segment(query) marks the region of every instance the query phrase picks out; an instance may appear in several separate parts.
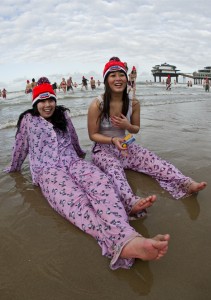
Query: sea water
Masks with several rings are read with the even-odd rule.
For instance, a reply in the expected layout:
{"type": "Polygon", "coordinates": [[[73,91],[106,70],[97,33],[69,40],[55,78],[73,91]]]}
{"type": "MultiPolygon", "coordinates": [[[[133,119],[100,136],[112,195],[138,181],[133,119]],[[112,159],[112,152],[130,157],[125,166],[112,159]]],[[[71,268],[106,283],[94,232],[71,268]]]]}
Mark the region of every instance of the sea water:
{"type": "MultiPolygon", "coordinates": [[[[185,117],[188,124],[188,117],[190,120],[191,125],[193,123],[192,118],[197,119],[196,115],[178,116],[179,110],[175,105],[180,104],[189,104],[192,109],[199,101],[205,101],[211,97],[210,93],[206,93],[201,85],[194,85],[193,87],[189,87],[185,84],[173,84],[171,90],[167,92],[165,85],[161,83],[156,83],[148,84],[141,82],[137,82],[136,96],[139,100],[141,105],[141,128],[153,128],[153,125],[156,118],[156,113],[160,113],[162,121],[162,126],[170,126],[168,119],[172,120],[175,119],[175,114],[177,114],[177,119],[180,118],[182,123],[185,117]],[[168,107],[168,118],[166,115],[166,107],[168,107]]],[[[5,155],[7,155],[6,161],[8,161],[8,151],[11,152],[11,148],[14,141],[14,137],[16,130],[16,126],[19,115],[24,111],[32,107],[32,94],[25,94],[24,91],[15,91],[7,94],[7,99],[0,98],[0,137],[1,141],[0,152],[0,158],[3,163],[5,160],[5,155]],[[6,154],[5,149],[7,149],[6,154]]],[[[61,90],[57,90],[57,105],[63,105],[70,109],[70,114],[73,123],[79,136],[80,142],[86,151],[90,151],[92,143],[89,139],[87,128],[87,114],[89,105],[95,97],[104,92],[104,86],[102,83],[101,86],[96,88],[96,90],[81,90],[81,87],[74,88],[74,92],[70,91],[65,93],[61,90]]],[[[202,126],[208,126],[205,124],[199,124],[202,126]]],[[[203,121],[200,118],[200,123],[203,121]]]]}
{"type": "MultiPolygon", "coordinates": [[[[171,91],[167,91],[164,84],[145,84],[141,82],[137,84],[136,96],[140,100],[141,106],[154,106],[177,103],[192,102],[203,101],[210,96],[208,92],[206,96],[206,93],[201,85],[196,85],[192,87],[188,87],[184,84],[180,84],[172,85],[171,91]]],[[[102,85],[94,91],[90,90],[83,90],[79,87],[74,89],[74,94],[72,91],[65,93],[62,91],[57,91],[57,95],[58,99],[57,104],[64,105],[70,109],[70,114],[77,124],[81,126],[87,126],[81,123],[81,117],[87,116],[88,107],[93,99],[99,94],[103,93],[104,89],[102,85]]],[[[31,94],[25,94],[24,91],[9,92],[6,99],[0,98],[0,130],[16,126],[19,114],[30,108],[31,108],[32,96],[31,94]]]]}

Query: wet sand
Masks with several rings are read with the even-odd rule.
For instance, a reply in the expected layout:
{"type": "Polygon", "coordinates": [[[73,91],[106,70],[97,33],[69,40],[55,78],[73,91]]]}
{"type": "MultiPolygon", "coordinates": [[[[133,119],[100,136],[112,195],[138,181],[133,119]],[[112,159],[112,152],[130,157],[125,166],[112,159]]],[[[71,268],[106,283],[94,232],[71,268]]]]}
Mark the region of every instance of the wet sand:
{"type": "MultiPolygon", "coordinates": [[[[146,237],[151,237],[159,233],[169,233],[171,237],[168,254],[161,261],[151,262],[137,261],[129,271],[121,269],[114,271],[109,270],[109,260],[101,255],[101,250],[94,239],[80,231],[57,214],[51,209],[38,188],[32,185],[29,168],[26,161],[23,167],[22,173],[0,174],[0,236],[1,240],[0,249],[0,300],[41,300],[52,299],[65,300],[70,299],[79,300],[136,299],[209,300],[211,296],[211,261],[210,257],[211,239],[211,219],[210,215],[211,207],[210,195],[211,189],[210,181],[211,167],[211,99],[206,101],[146,107],[142,108],[142,129],[141,134],[137,136],[137,141],[174,164],[185,174],[199,181],[204,180],[208,182],[207,188],[198,194],[185,199],[176,201],[166,192],[162,190],[156,182],[147,176],[130,171],[126,172],[129,181],[135,193],[143,197],[149,194],[156,194],[158,198],[157,202],[148,210],[148,216],[141,220],[132,221],[131,224],[146,237]]],[[[14,129],[0,131],[0,153],[5,152],[5,160],[0,162],[1,170],[9,161],[12,145],[14,138],[14,129]]],[[[81,143],[88,149],[90,145],[85,128],[78,130],[81,143]]]]}

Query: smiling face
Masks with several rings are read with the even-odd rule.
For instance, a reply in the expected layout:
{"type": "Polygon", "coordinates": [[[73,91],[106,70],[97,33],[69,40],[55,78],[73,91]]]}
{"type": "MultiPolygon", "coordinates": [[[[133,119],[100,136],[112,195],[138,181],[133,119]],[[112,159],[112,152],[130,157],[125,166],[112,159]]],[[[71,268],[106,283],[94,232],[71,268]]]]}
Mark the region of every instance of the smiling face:
{"type": "Polygon", "coordinates": [[[40,115],[41,116],[46,119],[49,119],[53,114],[55,110],[56,104],[55,99],[51,98],[49,98],[38,102],[37,104],[37,108],[40,115]]]}
{"type": "Polygon", "coordinates": [[[117,71],[115,72],[111,72],[108,76],[107,81],[110,88],[112,92],[118,93],[122,93],[125,89],[127,85],[127,79],[126,75],[122,72],[121,71],[117,71]]]}

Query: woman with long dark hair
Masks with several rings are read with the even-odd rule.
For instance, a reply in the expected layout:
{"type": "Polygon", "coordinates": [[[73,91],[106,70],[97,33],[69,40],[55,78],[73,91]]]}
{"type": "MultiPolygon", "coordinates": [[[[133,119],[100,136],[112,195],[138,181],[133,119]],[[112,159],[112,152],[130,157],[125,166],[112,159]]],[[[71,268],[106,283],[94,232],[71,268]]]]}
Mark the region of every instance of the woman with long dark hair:
{"type": "Polygon", "coordinates": [[[160,186],[166,190],[176,199],[178,199],[199,191],[206,187],[206,182],[196,182],[192,179],[182,174],[176,167],[162,159],[152,152],[145,148],[135,142],[128,145],[127,148],[123,147],[124,139],[126,133],[135,134],[139,132],[140,128],[140,103],[136,98],[130,99],[127,92],[127,86],[128,78],[124,63],[117,57],[113,57],[105,65],[103,73],[105,88],[104,94],[94,99],[89,108],[88,115],[88,125],[89,137],[94,143],[92,154],[93,162],[111,178],[122,201],[124,206],[131,209],[128,213],[133,214],[141,209],[151,205],[155,200],[155,195],[151,196],[146,199],[142,199],[133,194],[125,176],[124,169],[129,169],[146,174],[156,179],[160,186]]]}

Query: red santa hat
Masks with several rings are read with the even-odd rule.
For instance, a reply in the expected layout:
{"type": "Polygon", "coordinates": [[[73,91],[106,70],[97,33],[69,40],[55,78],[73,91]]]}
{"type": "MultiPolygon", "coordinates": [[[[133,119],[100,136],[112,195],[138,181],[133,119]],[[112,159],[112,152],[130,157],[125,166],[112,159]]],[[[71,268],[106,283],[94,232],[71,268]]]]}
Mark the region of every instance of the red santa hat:
{"type": "Polygon", "coordinates": [[[45,83],[35,86],[33,90],[32,105],[33,106],[38,102],[42,100],[49,99],[47,98],[52,98],[56,101],[57,100],[55,92],[52,87],[51,84],[45,83]]]}
{"type": "Polygon", "coordinates": [[[126,70],[124,62],[122,62],[119,60],[110,60],[110,61],[106,63],[104,68],[103,73],[104,83],[106,79],[106,78],[109,74],[113,72],[120,71],[124,73],[127,78],[127,70],[126,70]]]}

